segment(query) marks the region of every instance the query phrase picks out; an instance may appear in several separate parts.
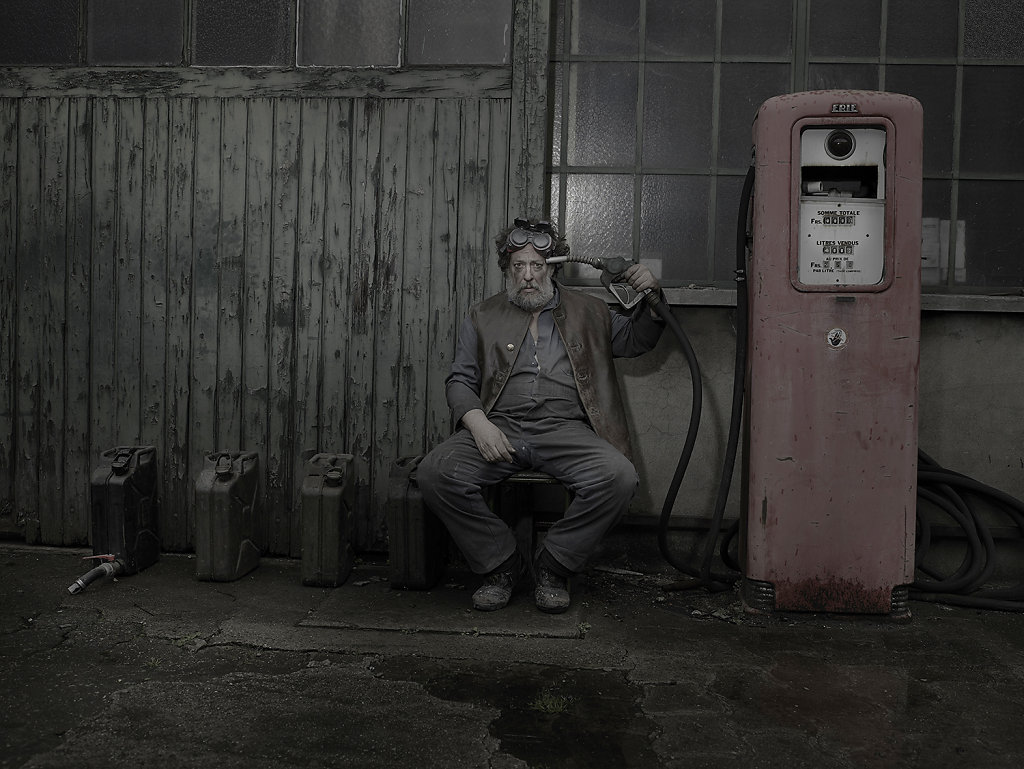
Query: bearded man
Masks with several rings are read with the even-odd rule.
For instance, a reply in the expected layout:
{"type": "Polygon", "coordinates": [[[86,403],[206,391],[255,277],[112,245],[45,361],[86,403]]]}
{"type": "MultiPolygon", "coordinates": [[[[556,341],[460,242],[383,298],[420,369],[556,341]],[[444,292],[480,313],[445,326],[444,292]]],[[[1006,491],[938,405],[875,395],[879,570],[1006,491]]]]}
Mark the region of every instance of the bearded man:
{"type": "MultiPolygon", "coordinates": [[[[485,578],[471,600],[477,610],[495,610],[504,608],[533,565],[535,604],[541,611],[562,613],[570,606],[570,578],[582,570],[606,533],[624,515],[639,482],[630,458],[629,434],[612,360],[616,357],[633,357],[654,348],[663,330],[663,321],[642,303],[628,315],[610,307],[602,298],[559,285],[546,258],[569,254],[568,245],[549,222],[518,218],[496,238],[498,263],[506,278],[506,290],[473,307],[461,327],[446,394],[457,432],[422,459],[417,471],[418,484],[429,509],[442,520],[472,570],[485,578]],[[563,518],[553,524],[535,554],[519,553],[513,531],[487,506],[482,491],[521,470],[536,470],[555,477],[573,494],[563,518]]],[[[661,291],[648,267],[634,263],[622,277],[637,291],[661,291]]]]}

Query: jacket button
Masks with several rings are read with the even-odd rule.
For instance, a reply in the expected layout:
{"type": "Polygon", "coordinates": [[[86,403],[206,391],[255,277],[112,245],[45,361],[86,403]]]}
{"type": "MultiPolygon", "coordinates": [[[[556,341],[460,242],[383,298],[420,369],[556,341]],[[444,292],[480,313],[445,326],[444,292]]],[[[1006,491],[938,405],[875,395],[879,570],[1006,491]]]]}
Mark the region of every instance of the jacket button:
{"type": "Polygon", "coordinates": [[[514,351],[515,349],[515,345],[511,343],[510,343],[506,345],[506,349],[510,352],[514,351]]]}

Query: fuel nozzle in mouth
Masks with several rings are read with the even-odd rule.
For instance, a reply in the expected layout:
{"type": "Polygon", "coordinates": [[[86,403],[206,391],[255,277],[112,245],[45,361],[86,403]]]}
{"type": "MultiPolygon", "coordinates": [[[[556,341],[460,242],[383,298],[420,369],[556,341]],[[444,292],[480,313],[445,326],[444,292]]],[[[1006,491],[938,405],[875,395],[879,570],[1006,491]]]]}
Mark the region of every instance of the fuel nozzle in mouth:
{"type": "Polygon", "coordinates": [[[110,576],[115,577],[124,572],[124,564],[113,555],[107,554],[103,555],[88,556],[82,560],[101,560],[101,563],[76,580],[67,589],[70,594],[74,595],[81,592],[92,583],[101,578],[110,576]]]}

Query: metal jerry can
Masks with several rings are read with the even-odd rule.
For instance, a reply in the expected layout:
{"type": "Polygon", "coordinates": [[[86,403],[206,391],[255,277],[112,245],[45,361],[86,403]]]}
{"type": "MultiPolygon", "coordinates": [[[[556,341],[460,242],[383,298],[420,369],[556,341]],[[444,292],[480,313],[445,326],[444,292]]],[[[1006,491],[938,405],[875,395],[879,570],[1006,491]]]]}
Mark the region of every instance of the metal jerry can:
{"type": "Polygon", "coordinates": [[[450,542],[444,525],[426,506],[416,480],[416,470],[423,456],[418,455],[398,458],[391,467],[386,508],[389,542],[389,575],[391,587],[426,591],[433,588],[444,574],[450,542]]]}
{"type": "Polygon", "coordinates": [[[259,465],[257,452],[215,452],[207,455],[204,468],[195,484],[196,520],[195,545],[197,560],[196,574],[198,579],[212,581],[231,581],[239,579],[259,565],[260,552],[253,539],[259,489],[259,465]]]}
{"type": "Polygon", "coordinates": [[[353,532],[354,482],[352,469],[353,455],[320,453],[315,455],[308,461],[301,489],[302,541],[302,583],[311,586],[336,587],[344,584],[352,569],[354,558],[352,543],[353,532]]]}
{"type": "Polygon", "coordinates": [[[94,556],[110,556],[121,565],[118,573],[127,575],[134,574],[155,563],[159,554],[159,540],[157,532],[157,484],[156,455],[154,446],[114,447],[101,454],[101,462],[93,472],[91,480],[91,536],[94,556]]]}

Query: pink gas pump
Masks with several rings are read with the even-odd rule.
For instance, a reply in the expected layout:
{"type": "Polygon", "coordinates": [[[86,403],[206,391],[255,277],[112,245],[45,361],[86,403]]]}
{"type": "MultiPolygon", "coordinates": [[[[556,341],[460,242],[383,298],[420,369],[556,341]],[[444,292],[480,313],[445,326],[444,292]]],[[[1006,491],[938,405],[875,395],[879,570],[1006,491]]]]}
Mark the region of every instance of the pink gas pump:
{"type": "Polygon", "coordinates": [[[741,532],[742,598],[747,612],[803,611],[909,615],[907,586],[913,581],[917,467],[917,391],[920,319],[922,110],[917,100],[903,95],[864,91],[819,91],[770,98],[760,107],[754,128],[756,170],[747,284],[749,288],[746,459],[741,532]]]}

